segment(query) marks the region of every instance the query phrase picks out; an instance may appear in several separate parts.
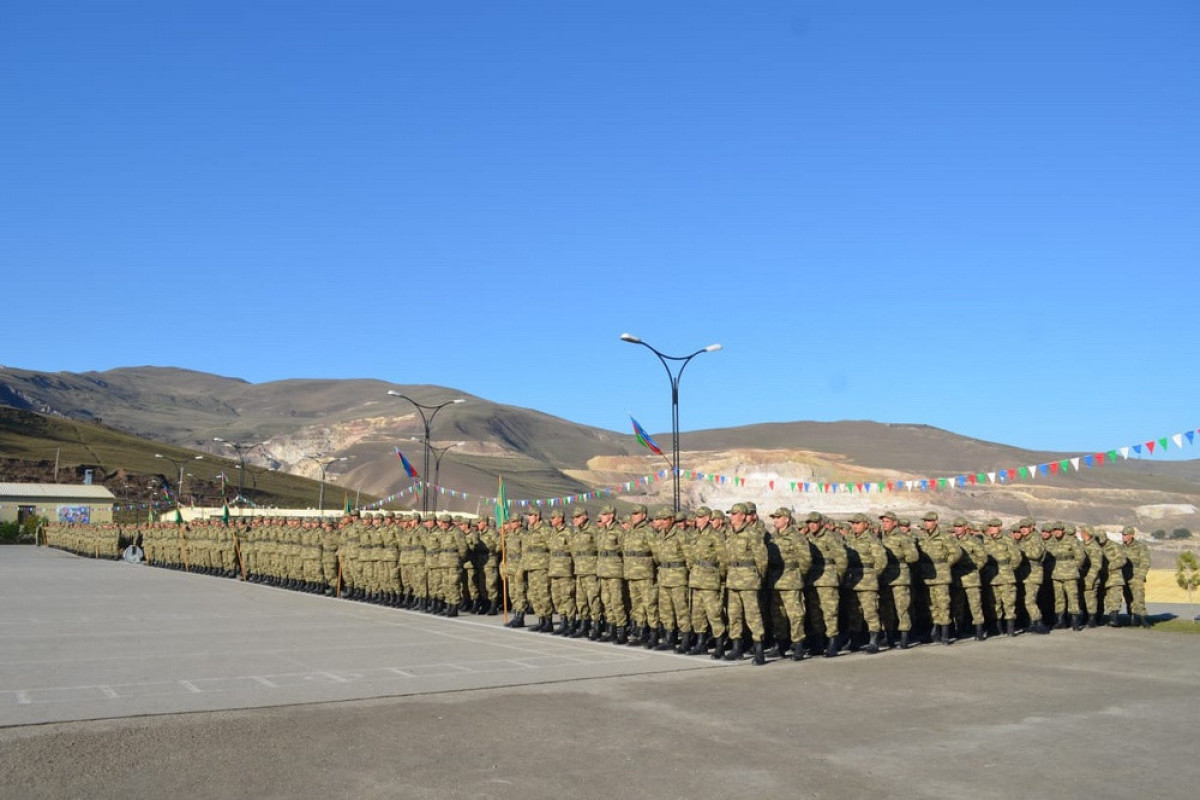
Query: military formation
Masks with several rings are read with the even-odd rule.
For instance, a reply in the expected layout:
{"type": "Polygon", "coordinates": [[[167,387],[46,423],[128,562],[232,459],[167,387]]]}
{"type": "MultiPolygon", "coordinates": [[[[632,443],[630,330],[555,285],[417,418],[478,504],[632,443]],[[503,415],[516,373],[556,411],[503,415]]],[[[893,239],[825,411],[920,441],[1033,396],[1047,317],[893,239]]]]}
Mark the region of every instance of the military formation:
{"type": "Polygon", "coordinates": [[[1149,627],[1144,594],[1150,551],[1128,526],[1118,542],[1086,525],[1023,519],[1006,529],[998,518],[977,523],[958,516],[944,528],[937,512],[926,513],[917,524],[888,510],[875,517],[860,513],[840,521],[813,511],[800,520],[782,507],[761,521],[754,503],[744,502],[723,511],[700,507],[690,514],[636,505],[620,519],[614,506],[601,507],[594,522],[586,508],[530,508],[496,528],[490,519],[389,512],[350,514],[338,520],[258,517],[229,523],[220,520],[128,526],[50,525],[45,543],[82,555],[117,559],[124,544],[140,543],[150,564],[441,615],[512,613],[505,625],[548,634],[731,660],[801,659],[953,641],[1121,624],[1121,608],[1128,608],[1130,624],[1149,627]]]}

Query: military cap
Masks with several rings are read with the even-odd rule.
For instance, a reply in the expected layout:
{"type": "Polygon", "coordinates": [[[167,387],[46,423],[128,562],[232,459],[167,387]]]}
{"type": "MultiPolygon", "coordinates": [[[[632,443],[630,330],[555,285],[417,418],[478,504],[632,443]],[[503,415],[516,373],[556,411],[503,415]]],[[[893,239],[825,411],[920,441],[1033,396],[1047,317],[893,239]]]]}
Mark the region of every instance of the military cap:
{"type": "Polygon", "coordinates": [[[849,518],[849,522],[854,523],[870,523],[870,518],[866,514],[861,512],[853,515],[849,518]]]}
{"type": "Polygon", "coordinates": [[[719,509],[713,510],[711,515],[713,519],[719,519],[723,520],[726,518],[724,512],[719,509]]]}
{"type": "Polygon", "coordinates": [[[552,509],[549,515],[551,519],[564,519],[565,515],[561,508],[555,507],[557,508],[552,509]]]}
{"type": "Polygon", "coordinates": [[[411,519],[416,522],[422,522],[423,520],[422,514],[418,512],[411,515],[411,519]]]}
{"type": "Polygon", "coordinates": [[[986,521],[986,525],[989,527],[996,527],[998,528],[1003,526],[1002,521],[998,518],[993,517],[986,521]]]}
{"type": "Polygon", "coordinates": [[[674,513],[672,510],[666,507],[661,507],[655,510],[653,517],[655,519],[673,519],[674,513]]]}
{"type": "Polygon", "coordinates": [[[393,519],[397,516],[396,515],[394,511],[388,510],[390,511],[386,511],[385,516],[386,518],[393,519]]]}
{"type": "Polygon", "coordinates": [[[1020,519],[1018,523],[1018,527],[1036,527],[1036,522],[1033,518],[1025,517],[1020,519]]]}
{"type": "Polygon", "coordinates": [[[1136,536],[1136,531],[1133,526],[1125,526],[1121,532],[1122,536],[1136,536]]]}
{"type": "Polygon", "coordinates": [[[938,521],[939,517],[938,513],[934,511],[929,511],[923,515],[922,520],[927,521],[938,521]]]}
{"type": "Polygon", "coordinates": [[[634,504],[630,510],[630,514],[647,514],[648,512],[647,507],[642,504],[634,504]]]}
{"type": "Polygon", "coordinates": [[[673,518],[675,522],[687,522],[688,516],[685,512],[681,511],[677,511],[673,513],[673,518]]]}
{"type": "Polygon", "coordinates": [[[779,507],[770,516],[773,518],[779,518],[781,517],[789,519],[793,517],[792,511],[785,507],[779,507]]]}
{"type": "Polygon", "coordinates": [[[706,506],[702,506],[695,510],[695,517],[706,517],[712,515],[712,510],[706,506]]]}
{"type": "Polygon", "coordinates": [[[576,506],[573,510],[573,516],[575,517],[588,515],[587,509],[581,506],[576,506]]]}
{"type": "Polygon", "coordinates": [[[1051,522],[1046,522],[1041,525],[1041,530],[1045,532],[1053,531],[1055,525],[1051,522]]]}
{"type": "Polygon", "coordinates": [[[1065,531],[1065,523],[1061,521],[1054,521],[1051,525],[1051,530],[1060,530],[1060,529],[1065,531]]]}
{"type": "Polygon", "coordinates": [[[452,516],[448,513],[443,513],[437,516],[437,521],[442,522],[452,522],[453,520],[452,516]]]}
{"type": "Polygon", "coordinates": [[[599,510],[599,514],[615,514],[616,510],[614,506],[610,505],[603,505],[599,510]]]}
{"type": "Polygon", "coordinates": [[[1081,533],[1087,533],[1089,536],[1094,535],[1094,531],[1091,525],[1079,525],[1077,530],[1081,533]]]}
{"type": "Polygon", "coordinates": [[[879,515],[879,519],[889,519],[898,523],[899,519],[895,513],[889,510],[885,511],[879,515]]]}
{"type": "Polygon", "coordinates": [[[727,513],[732,514],[748,514],[747,504],[739,502],[732,505],[732,506],[727,513]]]}
{"type": "Polygon", "coordinates": [[[524,513],[524,515],[529,516],[541,516],[541,511],[540,507],[534,506],[529,506],[524,513]]]}
{"type": "Polygon", "coordinates": [[[818,512],[813,511],[808,514],[805,519],[806,522],[814,522],[818,523],[822,522],[824,518],[822,514],[818,512]]]}
{"type": "Polygon", "coordinates": [[[898,525],[902,527],[911,527],[911,522],[910,518],[906,517],[900,517],[897,521],[898,525]]]}
{"type": "Polygon", "coordinates": [[[1058,526],[1063,530],[1065,535],[1074,535],[1076,532],[1076,527],[1073,525],[1068,523],[1066,524],[1062,524],[1058,526]]]}
{"type": "Polygon", "coordinates": [[[958,516],[953,519],[952,524],[951,522],[952,527],[965,527],[969,524],[967,520],[962,516],[958,516]]]}

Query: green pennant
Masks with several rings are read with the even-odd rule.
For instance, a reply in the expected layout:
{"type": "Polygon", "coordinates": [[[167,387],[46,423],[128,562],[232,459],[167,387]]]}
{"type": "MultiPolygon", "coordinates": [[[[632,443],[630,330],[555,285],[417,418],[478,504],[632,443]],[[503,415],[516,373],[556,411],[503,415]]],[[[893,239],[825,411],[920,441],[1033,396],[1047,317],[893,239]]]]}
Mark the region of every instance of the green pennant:
{"type": "Polygon", "coordinates": [[[1069,459],[1064,459],[1058,463],[1063,472],[1069,472],[1070,467],[1070,463],[1069,459]]]}
{"type": "Polygon", "coordinates": [[[938,480],[938,487],[943,489],[947,487],[947,478],[942,478],[938,480]]]}
{"type": "Polygon", "coordinates": [[[1118,458],[1118,454],[1116,450],[1109,450],[1106,455],[1106,459],[1110,462],[1115,462],[1118,458]]]}
{"type": "Polygon", "coordinates": [[[979,473],[976,475],[976,479],[979,484],[985,484],[987,481],[987,477],[985,473],[979,473]]]}
{"type": "Polygon", "coordinates": [[[1164,450],[1168,449],[1168,438],[1165,437],[1158,439],[1158,442],[1164,450]]]}
{"type": "Polygon", "coordinates": [[[1029,472],[1027,467],[1022,466],[1018,470],[1018,475],[1023,478],[1027,479],[1029,476],[1029,472]]]}
{"type": "Polygon", "coordinates": [[[886,482],[880,481],[877,485],[880,492],[884,491],[886,486],[886,482]]]}

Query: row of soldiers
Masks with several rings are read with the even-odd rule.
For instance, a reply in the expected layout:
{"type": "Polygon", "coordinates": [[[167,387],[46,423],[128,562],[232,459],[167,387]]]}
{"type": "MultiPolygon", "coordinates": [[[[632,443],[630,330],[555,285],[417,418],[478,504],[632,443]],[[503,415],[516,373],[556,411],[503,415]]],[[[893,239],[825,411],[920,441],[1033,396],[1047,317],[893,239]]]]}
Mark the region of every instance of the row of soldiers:
{"type": "Polygon", "coordinates": [[[889,511],[873,519],[860,513],[841,523],[816,512],[797,522],[789,509],[779,508],[764,525],[753,503],[736,503],[727,513],[702,507],[690,516],[661,509],[651,516],[640,504],[619,522],[612,506],[601,507],[595,524],[584,507],[573,508],[569,526],[563,508],[551,509],[546,522],[535,506],[495,530],[490,521],[384,513],[333,521],[257,518],[242,526],[210,522],[137,526],[149,563],[454,616],[463,611],[495,614],[505,598],[515,613],[507,625],[524,628],[526,612],[538,616],[534,631],[736,659],[751,649],[756,663],[764,663],[767,643],[779,657],[834,656],[846,649],[875,653],[885,646],[906,649],[919,638],[948,644],[960,633],[982,640],[991,632],[1015,635],[1018,628],[1042,634],[1056,628],[1118,624],[1118,612],[1127,601],[1135,624],[1148,625],[1143,591],[1150,555],[1130,527],[1117,543],[1085,526],[1023,519],[1006,531],[998,518],[977,526],[959,517],[943,532],[936,511],[925,514],[919,527],[889,511]]]}

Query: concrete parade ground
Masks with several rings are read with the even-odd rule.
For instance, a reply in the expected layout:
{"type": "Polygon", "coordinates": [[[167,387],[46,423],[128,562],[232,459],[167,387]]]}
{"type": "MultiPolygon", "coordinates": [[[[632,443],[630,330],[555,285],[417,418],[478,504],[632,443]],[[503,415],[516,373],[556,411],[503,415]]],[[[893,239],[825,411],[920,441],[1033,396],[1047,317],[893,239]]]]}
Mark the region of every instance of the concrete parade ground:
{"type": "Polygon", "coordinates": [[[1067,631],[804,661],[772,661],[762,667],[505,629],[497,617],[442,618],[217,578],[73,556],[59,551],[12,546],[0,550],[0,798],[121,797],[387,798],[866,797],[1006,798],[1011,797],[1194,797],[1200,782],[1200,636],[1128,628],[1067,631]]]}

